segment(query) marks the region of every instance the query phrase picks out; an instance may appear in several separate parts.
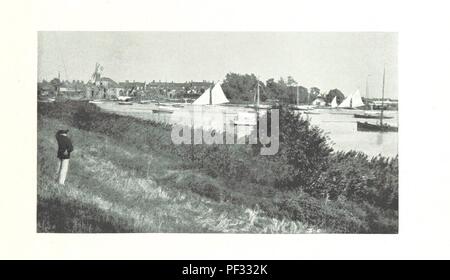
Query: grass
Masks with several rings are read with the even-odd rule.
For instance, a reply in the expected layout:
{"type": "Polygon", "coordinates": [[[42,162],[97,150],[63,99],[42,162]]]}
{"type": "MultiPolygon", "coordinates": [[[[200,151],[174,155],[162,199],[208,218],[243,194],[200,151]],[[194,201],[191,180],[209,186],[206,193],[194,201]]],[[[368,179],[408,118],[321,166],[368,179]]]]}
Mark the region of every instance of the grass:
{"type": "Polygon", "coordinates": [[[226,188],[223,181],[185,168],[172,158],[152,153],[142,153],[137,147],[124,145],[102,134],[81,130],[74,127],[69,127],[72,139],[76,146],[71,160],[66,185],[60,186],[55,183],[57,161],[55,153],[56,143],[54,136],[55,130],[61,127],[67,127],[67,124],[55,119],[40,117],[38,125],[38,232],[217,232],[244,233],[294,233],[315,232],[316,230],[297,221],[276,218],[268,216],[258,208],[251,208],[218,198],[216,188],[226,188]],[[197,192],[185,187],[187,185],[194,185],[198,188],[197,192]]]}
{"type": "Polygon", "coordinates": [[[296,121],[286,111],[282,122],[285,126],[280,137],[280,151],[276,156],[268,157],[255,155],[253,147],[242,145],[229,146],[225,145],[172,145],[170,138],[170,126],[146,120],[104,112],[87,102],[63,101],[52,104],[38,104],[38,179],[38,230],[42,232],[54,231],[61,232],[249,232],[276,233],[328,232],[351,233],[396,233],[398,229],[398,158],[390,159],[379,157],[370,159],[365,154],[353,152],[343,153],[331,153],[322,134],[303,120],[296,121]],[[56,166],[54,132],[65,127],[70,128],[76,151],[71,161],[67,184],[63,188],[53,184],[56,166]]]}

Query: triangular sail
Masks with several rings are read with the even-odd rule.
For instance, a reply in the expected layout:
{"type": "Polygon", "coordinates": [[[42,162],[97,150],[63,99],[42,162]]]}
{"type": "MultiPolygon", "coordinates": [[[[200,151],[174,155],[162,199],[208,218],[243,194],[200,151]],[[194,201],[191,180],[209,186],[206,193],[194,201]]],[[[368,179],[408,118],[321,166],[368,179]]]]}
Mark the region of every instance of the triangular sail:
{"type": "Polygon", "coordinates": [[[211,94],[212,98],[210,99],[210,88],[209,88],[197,99],[193,102],[193,104],[198,105],[205,105],[210,104],[211,100],[211,104],[219,104],[228,103],[229,101],[226,97],[219,83],[216,83],[212,89],[211,94]]]}
{"type": "Polygon", "coordinates": [[[210,100],[210,96],[209,96],[211,87],[210,89],[209,87],[208,89],[206,89],[202,95],[193,102],[193,104],[202,105],[204,105],[209,104],[210,100]]]}
{"type": "Polygon", "coordinates": [[[361,95],[359,90],[358,90],[353,94],[352,99],[352,108],[356,108],[358,107],[365,106],[364,102],[362,100],[361,95]]]}
{"type": "Polygon", "coordinates": [[[342,103],[337,107],[341,108],[355,108],[360,107],[365,105],[362,100],[361,95],[359,89],[352,95],[346,97],[342,103]]]}
{"type": "Polygon", "coordinates": [[[338,108],[350,108],[351,106],[352,96],[347,96],[343,101],[341,104],[339,104],[338,108]]]}
{"type": "Polygon", "coordinates": [[[337,97],[335,96],[332,101],[331,103],[331,107],[334,108],[338,107],[337,101],[337,97]]]}

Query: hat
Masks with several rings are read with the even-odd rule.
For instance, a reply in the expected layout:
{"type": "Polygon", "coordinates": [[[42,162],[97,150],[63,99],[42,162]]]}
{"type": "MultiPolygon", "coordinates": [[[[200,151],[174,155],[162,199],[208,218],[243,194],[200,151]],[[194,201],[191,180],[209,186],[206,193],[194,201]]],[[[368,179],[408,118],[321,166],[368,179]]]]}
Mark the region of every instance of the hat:
{"type": "Polygon", "coordinates": [[[59,130],[57,131],[57,135],[64,134],[68,133],[69,132],[68,128],[67,130],[59,130]]]}

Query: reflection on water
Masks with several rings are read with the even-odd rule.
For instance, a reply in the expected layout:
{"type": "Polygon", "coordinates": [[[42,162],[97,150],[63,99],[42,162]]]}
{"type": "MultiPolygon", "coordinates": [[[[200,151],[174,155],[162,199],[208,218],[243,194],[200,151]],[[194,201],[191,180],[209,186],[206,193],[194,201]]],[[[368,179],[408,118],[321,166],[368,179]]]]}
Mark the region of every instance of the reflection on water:
{"type": "Polygon", "coordinates": [[[383,133],[378,133],[377,138],[377,145],[382,145],[383,143],[383,133]]]}
{"type": "MultiPolygon", "coordinates": [[[[334,144],[333,148],[337,150],[347,151],[352,150],[362,151],[371,156],[375,156],[379,154],[392,157],[398,155],[398,133],[394,132],[387,132],[383,133],[377,132],[363,132],[357,131],[357,127],[356,122],[359,121],[376,124],[379,121],[375,119],[364,120],[366,119],[356,119],[351,112],[347,114],[336,114],[329,110],[324,110],[318,115],[310,115],[311,123],[318,126],[327,133],[334,144]]],[[[398,126],[398,116],[396,111],[385,112],[385,114],[393,118],[384,120],[384,122],[391,125],[398,126]]]]}
{"type": "MultiPolygon", "coordinates": [[[[249,134],[253,128],[251,119],[254,114],[253,109],[243,107],[231,106],[220,106],[216,105],[208,106],[187,106],[183,108],[175,108],[169,107],[174,113],[153,113],[152,109],[158,108],[153,104],[134,104],[130,106],[119,105],[115,103],[106,102],[102,104],[98,104],[103,110],[110,111],[117,113],[165,123],[193,126],[197,128],[212,129],[223,132],[225,130],[229,131],[233,130],[240,137],[249,134]],[[238,126],[233,125],[235,122],[242,123],[238,126]]],[[[360,121],[372,123],[377,123],[377,120],[367,120],[354,118],[353,113],[359,113],[350,111],[337,113],[331,110],[324,109],[319,110],[320,114],[308,115],[301,115],[309,118],[312,124],[321,128],[329,137],[335,150],[347,151],[352,150],[361,151],[371,156],[375,156],[379,154],[392,157],[397,155],[398,151],[398,133],[392,132],[381,133],[377,132],[357,132],[356,122],[360,121]]],[[[398,116],[396,111],[389,111],[384,113],[393,119],[387,119],[383,122],[397,126],[398,124],[398,116]]]]}

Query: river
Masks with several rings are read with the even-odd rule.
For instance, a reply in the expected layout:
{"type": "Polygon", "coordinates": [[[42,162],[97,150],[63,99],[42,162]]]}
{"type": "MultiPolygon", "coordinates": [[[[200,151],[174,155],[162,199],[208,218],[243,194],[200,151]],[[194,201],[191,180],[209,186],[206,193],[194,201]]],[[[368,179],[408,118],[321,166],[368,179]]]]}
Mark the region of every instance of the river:
{"type": "MultiPolygon", "coordinates": [[[[310,118],[311,123],[322,129],[330,138],[332,147],[336,150],[343,151],[355,150],[364,152],[370,156],[375,156],[380,154],[384,156],[393,157],[398,154],[398,133],[394,132],[379,133],[377,132],[361,132],[357,131],[357,121],[365,121],[376,124],[377,120],[367,120],[354,118],[353,113],[362,113],[362,111],[355,110],[346,114],[345,112],[337,113],[329,109],[319,109],[317,114],[302,115],[310,118]]],[[[124,115],[128,115],[144,119],[173,124],[192,125],[222,131],[225,129],[234,129],[233,120],[242,117],[247,121],[252,115],[253,109],[236,106],[224,106],[216,105],[203,107],[195,106],[186,106],[182,108],[171,108],[175,111],[171,114],[165,113],[153,113],[151,110],[156,108],[156,104],[143,104],[123,105],[113,102],[103,102],[105,103],[95,104],[105,111],[112,112],[124,115]]],[[[397,126],[398,124],[398,111],[385,111],[385,115],[392,117],[391,119],[385,119],[386,123],[397,126]]],[[[241,136],[249,133],[253,127],[249,126],[240,126],[236,133],[241,136]]]]}

